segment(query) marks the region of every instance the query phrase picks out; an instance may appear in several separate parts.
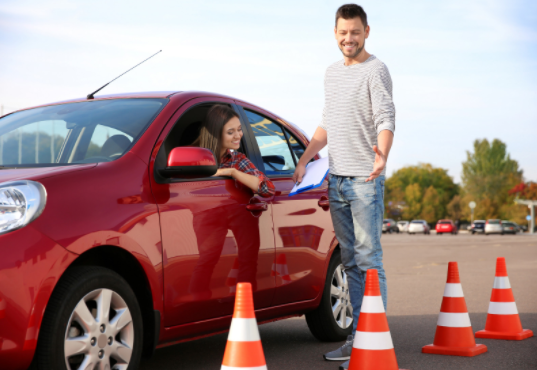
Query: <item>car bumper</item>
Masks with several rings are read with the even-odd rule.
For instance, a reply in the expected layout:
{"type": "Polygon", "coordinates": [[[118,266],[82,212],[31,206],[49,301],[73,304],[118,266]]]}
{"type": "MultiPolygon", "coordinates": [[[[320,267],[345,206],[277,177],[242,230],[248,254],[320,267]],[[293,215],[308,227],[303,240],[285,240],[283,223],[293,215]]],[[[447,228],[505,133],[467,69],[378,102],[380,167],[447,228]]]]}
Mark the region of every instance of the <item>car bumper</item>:
{"type": "Polygon", "coordinates": [[[77,257],[35,229],[31,225],[23,228],[0,236],[0,367],[4,370],[26,369],[31,363],[35,350],[42,318],[51,293],[57,281],[68,264],[77,257]]]}

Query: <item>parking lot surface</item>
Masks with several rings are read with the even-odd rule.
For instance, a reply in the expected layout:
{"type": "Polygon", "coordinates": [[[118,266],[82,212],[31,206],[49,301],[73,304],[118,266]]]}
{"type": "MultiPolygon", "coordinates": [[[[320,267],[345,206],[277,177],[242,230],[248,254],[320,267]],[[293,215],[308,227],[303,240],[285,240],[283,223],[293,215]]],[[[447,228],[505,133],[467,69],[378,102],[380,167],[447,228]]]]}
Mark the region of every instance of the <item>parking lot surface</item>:
{"type": "MultiPolygon", "coordinates": [[[[433,342],[437,319],[445,286],[448,261],[458,261],[461,281],[474,332],[484,328],[494,278],[496,257],[505,257],[510,281],[523,327],[533,330],[537,335],[537,237],[526,234],[485,236],[461,233],[457,235],[432,235],[385,234],[382,238],[385,265],[388,281],[388,320],[400,369],[423,369],[510,369],[514,370],[537,369],[537,336],[519,342],[476,338],[476,342],[486,344],[489,352],[472,358],[422,354],[421,347],[433,342]]],[[[338,369],[339,362],[325,362],[321,355],[338,347],[341,343],[325,343],[317,341],[309,332],[304,316],[262,325],[259,327],[268,369],[338,369]]],[[[227,339],[227,333],[158,349],[152,358],[143,360],[141,369],[185,369],[196,370],[220,368],[227,339]]]]}

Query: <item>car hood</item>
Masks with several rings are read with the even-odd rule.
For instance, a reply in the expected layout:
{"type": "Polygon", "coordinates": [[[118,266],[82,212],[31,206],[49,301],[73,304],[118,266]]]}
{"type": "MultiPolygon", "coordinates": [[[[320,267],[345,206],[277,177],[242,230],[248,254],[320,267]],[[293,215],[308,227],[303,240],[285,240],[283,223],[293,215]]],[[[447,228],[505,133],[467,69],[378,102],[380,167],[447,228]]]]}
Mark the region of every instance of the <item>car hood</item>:
{"type": "Polygon", "coordinates": [[[22,168],[4,169],[0,169],[0,184],[5,182],[17,180],[37,180],[48,177],[55,176],[60,174],[90,169],[96,166],[96,162],[91,164],[72,165],[53,167],[22,168]]]}

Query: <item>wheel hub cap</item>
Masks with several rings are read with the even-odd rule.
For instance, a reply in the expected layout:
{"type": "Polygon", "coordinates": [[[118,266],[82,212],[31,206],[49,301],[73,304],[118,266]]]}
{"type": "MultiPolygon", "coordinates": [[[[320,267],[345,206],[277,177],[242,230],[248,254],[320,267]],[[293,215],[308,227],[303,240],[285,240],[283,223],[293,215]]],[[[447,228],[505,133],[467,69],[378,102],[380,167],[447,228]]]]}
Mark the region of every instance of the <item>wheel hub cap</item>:
{"type": "Polygon", "coordinates": [[[130,312],[123,298],[114,291],[107,289],[98,289],[87,294],[82,298],[74,309],[67,325],[64,346],[64,353],[67,370],[90,369],[127,370],[130,361],[134,340],[134,329],[130,312]]]}
{"type": "Polygon", "coordinates": [[[339,265],[334,272],[331,284],[331,301],[334,318],[339,327],[346,329],[353,324],[353,311],[350,299],[347,277],[342,265],[339,265]]]}

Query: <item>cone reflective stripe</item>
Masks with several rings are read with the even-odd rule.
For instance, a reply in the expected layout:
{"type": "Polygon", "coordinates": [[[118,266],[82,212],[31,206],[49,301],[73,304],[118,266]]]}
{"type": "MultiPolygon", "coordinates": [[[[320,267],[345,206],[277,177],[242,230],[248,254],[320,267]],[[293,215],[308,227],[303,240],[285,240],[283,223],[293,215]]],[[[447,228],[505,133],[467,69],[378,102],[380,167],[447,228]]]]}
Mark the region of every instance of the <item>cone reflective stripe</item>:
{"type": "Polygon", "coordinates": [[[476,337],[481,338],[512,340],[522,340],[533,336],[533,332],[527,328],[523,330],[507,273],[505,258],[500,256],[497,260],[495,278],[490,301],[485,329],[476,332],[476,337]]]}
{"type": "Polygon", "coordinates": [[[458,267],[456,262],[449,262],[448,267],[448,274],[442,303],[438,319],[436,332],[433,344],[422,347],[422,353],[462,356],[472,357],[487,351],[487,347],[481,344],[476,344],[474,337],[458,271],[458,267]]]}
{"type": "Polygon", "coordinates": [[[235,302],[235,307],[224,356],[221,369],[224,370],[238,369],[243,370],[266,370],[267,368],[258,329],[254,311],[252,288],[250,283],[239,283],[237,286],[237,292],[235,302]]]}
{"type": "Polygon", "coordinates": [[[398,366],[381,295],[380,290],[377,270],[371,269],[367,271],[365,293],[363,299],[352,350],[348,370],[371,370],[375,369],[390,370],[399,370],[398,366]]]}
{"type": "Polygon", "coordinates": [[[282,279],[282,284],[286,284],[291,282],[291,279],[289,275],[288,264],[287,266],[286,256],[283,252],[277,256],[272,266],[271,275],[272,276],[280,276],[282,279]]]}
{"type": "Polygon", "coordinates": [[[237,283],[238,274],[239,270],[239,264],[238,257],[236,257],[233,264],[232,268],[229,273],[226,280],[226,286],[231,287],[235,287],[237,283]]]}

